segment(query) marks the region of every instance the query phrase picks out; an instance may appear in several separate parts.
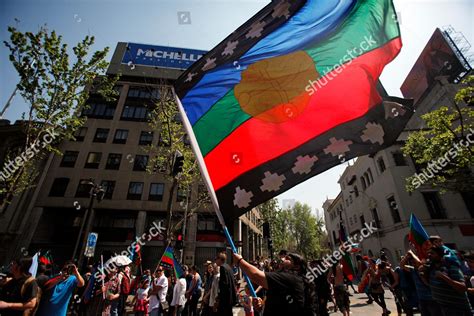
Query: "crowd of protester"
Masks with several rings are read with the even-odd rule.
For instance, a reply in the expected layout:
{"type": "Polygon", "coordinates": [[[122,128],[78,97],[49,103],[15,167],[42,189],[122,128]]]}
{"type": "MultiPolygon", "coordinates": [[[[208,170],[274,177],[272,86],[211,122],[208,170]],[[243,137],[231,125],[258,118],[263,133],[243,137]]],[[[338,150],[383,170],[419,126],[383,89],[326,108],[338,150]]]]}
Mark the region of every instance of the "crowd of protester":
{"type": "Polygon", "coordinates": [[[445,246],[439,236],[431,236],[427,256],[421,256],[410,250],[401,259],[398,265],[392,264],[382,251],[378,258],[356,254],[355,275],[347,275],[342,259],[328,268],[326,272],[311,278],[306,277],[311,268],[327,264],[320,259],[307,263],[301,255],[281,250],[276,260],[260,258],[249,263],[236,253],[229,259],[225,251],[219,253],[213,261],[207,261],[203,267],[182,266],[184,273],[177,280],[175,274],[161,266],[132,275],[130,266],[108,269],[106,277],[99,277],[97,266],[88,266],[82,275],[73,262],[67,262],[56,276],[50,267],[40,264],[35,279],[28,273],[33,259],[27,258],[12,261],[9,274],[0,281],[0,316],[35,315],[41,316],[90,315],[117,316],[121,315],[222,316],[233,315],[233,306],[242,306],[246,316],[291,315],[329,316],[330,307],[346,316],[351,313],[351,290],[356,293],[365,293],[367,300],[366,304],[377,304],[383,316],[391,314],[385,301],[385,292],[390,291],[395,301],[398,315],[419,313],[423,316],[473,315],[474,297],[474,255],[455,251],[445,246]],[[241,276],[238,269],[242,270],[250,279],[249,285],[241,276]]]}

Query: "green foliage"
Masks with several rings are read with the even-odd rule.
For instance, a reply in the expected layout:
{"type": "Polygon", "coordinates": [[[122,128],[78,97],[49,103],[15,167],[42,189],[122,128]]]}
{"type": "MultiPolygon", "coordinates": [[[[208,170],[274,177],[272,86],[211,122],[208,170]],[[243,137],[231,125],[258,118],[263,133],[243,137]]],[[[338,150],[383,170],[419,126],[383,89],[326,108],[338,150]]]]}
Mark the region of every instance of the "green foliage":
{"type": "Polygon", "coordinates": [[[276,199],[272,199],[258,206],[264,221],[270,222],[271,234],[275,250],[279,250],[284,249],[302,254],[309,260],[319,258],[327,251],[326,246],[326,235],[323,230],[324,222],[312,214],[310,206],[297,202],[291,209],[279,209],[276,199]]]}
{"type": "MultiPolygon", "coordinates": [[[[430,179],[426,184],[431,186],[438,187],[443,191],[470,192],[474,191],[474,178],[472,174],[472,168],[474,164],[473,145],[464,146],[461,144],[469,144],[466,138],[469,134],[474,134],[474,111],[465,104],[473,105],[474,89],[474,76],[469,76],[460,87],[451,106],[442,106],[438,109],[421,116],[426,125],[426,129],[419,130],[410,134],[406,143],[402,150],[406,156],[410,156],[423,168],[429,167],[428,163],[441,165],[440,158],[449,158],[449,162],[430,179]]],[[[406,187],[409,192],[414,191],[419,185],[415,175],[406,179],[406,187]]]]}
{"type": "Polygon", "coordinates": [[[91,47],[94,43],[94,37],[88,36],[72,48],[73,57],[71,62],[67,44],[62,42],[62,37],[57,35],[55,31],[49,32],[45,27],[41,27],[37,33],[19,31],[13,27],[9,27],[10,41],[3,41],[10,53],[9,58],[18,73],[20,80],[17,86],[18,92],[30,108],[22,115],[26,140],[24,144],[23,151],[40,141],[47,130],[54,130],[57,135],[55,141],[44,148],[10,177],[0,191],[7,196],[20,192],[32,185],[38,172],[37,167],[39,159],[46,157],[49,152],[61,153],[57,147],[61,140],[73,139],[75,131],[84,124],[85,119],[79,115],[89,96],[90,88],[108,100],[112,99],[117,95],[112,89],[117,79],[101,75],[105,73],[108,64],[105,60],[108,48],[90,53],[91,47]]]}
{"type": "MultiPolygon", "coordinates": [[[[151,157],[149,166],[146,170],[150,173],[161,173],[171,182],[173,178],[171,174],[175,152],[178,151],[184,156],[183,171],[177,177],[179,188],[186,190],[190,190],[193,185],[197,183],[202,183],[202,179],[196,159],[191,147],[188,136],[183,126],[176,101],[171,88],[163,82],[158,88],[159,94],[159,98],[152,101],[156,105],[151,112],[149,119],[149,125],[152,130],[159,131],[160,141],[158,145],[152,144],[143,148],[151,157]]],[[[191,216],[193,212],[202,206],[211,203],[207,190],[198,190],[198,198],[193,200],[187,216],[191,216]]]]}

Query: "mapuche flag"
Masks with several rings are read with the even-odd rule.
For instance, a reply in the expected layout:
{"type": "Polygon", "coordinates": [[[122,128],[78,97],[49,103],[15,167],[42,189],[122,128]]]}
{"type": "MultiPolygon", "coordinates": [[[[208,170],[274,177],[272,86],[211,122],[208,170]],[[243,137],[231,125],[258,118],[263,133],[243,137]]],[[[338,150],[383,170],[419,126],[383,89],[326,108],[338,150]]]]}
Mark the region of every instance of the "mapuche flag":
{"type": "MultiPolygon", "coordinates": [[[[354,279],[355,271],[354,266],[351,259],[350,252],[348,251],[343,251],[341,259],[341,263],[343,268],[343,272],[346,277],[350,282],[354,279]]],[[[342,218],[342,211],[340,214],[340,225],[339,238],[341,246],[348,241],[348,240],[342,218]]]]}
{"type": "Polygon", "coordinates": [[[253,207],[330,168],[354,157],[374,153],[392,144],[406,124],[411,114],[407,107],[410,102],[397,98],[383,99],[376,89],[378,79],[385,65],[396,57],[402,46],[399,29],[392,0],[290,0],[284,1],[273,1],[182,74],[175,84],[175,92],[180,99],[206,167],[221,210],[227,219],[235,218],[253,207]]]}
{"type": "Polygon", "coordinates": [[[427,246],[429,246],[429,236],[420,222],[416,216],[412,213],[410,217],[409,228],[408,239],[416,249],[417,255],[421,258],[427,258],[427,246]]]}

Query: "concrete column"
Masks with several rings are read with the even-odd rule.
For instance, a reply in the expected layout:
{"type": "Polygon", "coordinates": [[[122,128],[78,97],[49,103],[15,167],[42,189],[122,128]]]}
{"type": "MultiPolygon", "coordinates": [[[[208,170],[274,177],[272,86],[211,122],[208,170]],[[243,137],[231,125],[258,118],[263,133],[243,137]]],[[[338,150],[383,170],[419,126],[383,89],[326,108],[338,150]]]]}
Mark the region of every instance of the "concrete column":
{"type": "Polygon", "coordinates": [[[247,225],[243,223],[242,228],[242,241],[243,245],[242,250],[242,255],[247,261],[249,258],[249,229],[247,225]]]}
{"type": "Polygon", "coordinates": [[[186,234],[184,242],[184,257],[182,261],[185,264],[189,266],[195,264],[196,241],[197,233],[197,228],[198,220],[197,213],[194,213],[189,219],[187,223],[186,230],[186,234]]]}
{"type": "Polygon", "coordinates": [[[146,219],[147,215],[146,211],[139,211],[137,215],[137,217],[135,225],[136,236],[140,236],[145,232],[146,226],[145,228],[146,223],[146,219]]]}

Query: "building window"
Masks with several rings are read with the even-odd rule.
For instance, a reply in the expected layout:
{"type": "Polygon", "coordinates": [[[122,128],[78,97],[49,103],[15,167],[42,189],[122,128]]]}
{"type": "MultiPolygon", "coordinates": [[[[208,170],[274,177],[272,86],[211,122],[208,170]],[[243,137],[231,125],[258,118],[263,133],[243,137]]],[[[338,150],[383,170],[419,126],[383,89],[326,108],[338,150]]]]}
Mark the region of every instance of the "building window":
{"type": "Polygon", "coordinates": [[[401,218],[399,213],[397,201],[396,203],[394,196],[392,196],[387,199],[387,200],[389,207],[391,211],[392,218],[395,224],[401,222],[401,218]]]}
{"type": "Polygon", "coordinates": [[[356,186],[354,186],[354,190],[353,191],[355,195],[355,197],[358,197],[359,195],[358,187],[356,186]]]}
{"type": "Polygon", "coordinates": [[[379,218],[377,209],[375,208],[373,209],[371,209],[372,216],[373,220],[374,221],[377,228],[381,228],[381,222],[379,218]]]}
{"type": "Polygon", "coordinates": [[[92,188],[92,187],[89,183],[90,180],[85,179],[81,179],[79,182],[76,193],[75,197],[90,197],[90,192],[92,188]]]}
{"type": "Polygon", "coordinates": [[[446,214],[440,200],[439,195],[437,192],[422,192],[422,194],[429,212],[432,219],[447,219],[446,214]]]}
{"type": "Polygon", "coordinates": [[[464,192],[462,193],[461,194],[462,198],[470,214],[471,218],[474,218],[474,193],[464,192]]]}
{"type": "Polygon", "coordinates": [[[125,144],[127,140],[128,136],[128,130],[122,129],[117,129],[115,133],[115,134],[114,138],[113,143],[120,144],[125,144]]]}
{"type": "Polygon", "coordinates": [[[153,132],[142,131],[140,135],[139,141],[139,145],[151,145],[153,140],[153,132]]]}
{"type": "Polygon", "coordinates": [[[69,181],[69,178],[55,178],[51,187],[49,194],[49,196],[54,197],[64,197],[69,181]]]}
{"type": "Polygon", "coordinates": [[[111,181],[103,180],[100,185],[104,189],[105,193],[104,195],[104,199],[112,199],[113,194],[115,186],[116,181],[111,181]]]}
{"type": "Polygon", "coordinates": [[[129,104],[125,104],[124,108],[122,113],[121,120],[138,121],[145,121],[148,116],[148,110],[146,106],[142,104],[137,105],[129,104]]]}
{"type": "Polygon", "coordinates": [[[401,152],[395,152],[393,153],[392,153],[395,163],[396,166],[407,166],[406,160],[401,152]]]}
{"type": "Polygon", "coordinates": [[[149,156],[145,155],[136,155],[135,158],[134,162],[133,171],[146,171],[146,166],[147,168],[149,156]]]}
{"type": "Polygon", "coordinates": [[[355,214],[354,217],[353,215],[354,223],[357,223],[357,217],[355,214]]]}
{"type": "Polygon", "coordinates": [[[140,200],[143,190],[143,182],[130,182],[128,191],[127,198],[129,200],[140,200]]]}
{"type": "Polygon", "coordinates": [[[79,127],[74,134],[75,141],[80,142],[84,141],[85,137],[87,133],[87,127],[79,127]]]}
{"type": "Polygon", "coordinates": [[[368,187],[367,186],[366,182],[363,175],[361,178],[360,176],[360,179],[363,190],[364,190],[368,187]]]}
{"type": "Polygon", "coordinates": [[[365,226],[365,222],[366,224],[365,219],[363,214],[362,216],[361,214],[360,219],[361,228],[364,228],[365,226]]]}
{"type": "Polygon", "coordinates": [[[150,188],[149,196],[149,200],[156,201],[161,201],[163,200],[164,192],[164,183],[151,183],[150,188]]]}
{"type": "Polygon", "coordinates": [[[338,237],[337,239],[335,231],[332,231],[333,238],[334,244],[335,246],[338,242],[338,237]]]}
{"type": "Polygon", "coordinates": [[[97,169],[99,166],[102,154],[103,153],[94,152],[90,152],[87,157],[87,159],[84,168],[86,168],[97,169]]]}
{"type": "Polygon", "coordinates": [[[116,104],[114,103],[107,103],[103,101],[94,101],[88,103],[87,108],[84,108],[82,112],[82,116],[86,116],[90,118],[109,119],[113,119],[114,113],[116,108],[116,104]]]}
{"type": "Polygon", "coordinates": [[[382,173],[386,170],[386,168],[385,163],[382,157],[381,157],[379,159],[378,157],[377,163],[381,174],[382,173]]]}
{"type": "Polygon", "coordinates": [[[76,161],[79,153],[78,151],[66,151],[63,156],[62,160],[60,164],[60,167],[74,167],[76,161]]]}
{"type": "Polygon", "coordinates": [[[198,231],[218,231],[219,229],[219,225],[216,224],[216,219],[214,218],[203,218],[198,221],[198,231]]]}
{"type": "Polygon", "coordinates": [[[353,224],[353,218],[351,217],[349,217],[349,222],[351,227],[353,224]]]}
{"type": "Polygon", "coordinates": [[[120,165],[122,156],[122,154],[112,153],[111,152],[108,156],[106,164],[105,169],[114,170],[119,170],[120,165]]]}
{"type": "Polygon", "coordinates": [[[159,91],[158,89],[154,89],[150,87],[130,87],[128,91],[128,98],[143,99],[159,99],[159,91]]]}
{"type": "Polygon", "coordinates": [[[374,181],[373,176],[370,168],[366,171],[368,172],[369,184],[370,186],[374,181]]]}
{"type": "Polygon", "coordinates": [[[106,143],[109,131],[109,129],[101,128],[97,128],[96,133],[94,137],[93,142],[106,143]]]}

